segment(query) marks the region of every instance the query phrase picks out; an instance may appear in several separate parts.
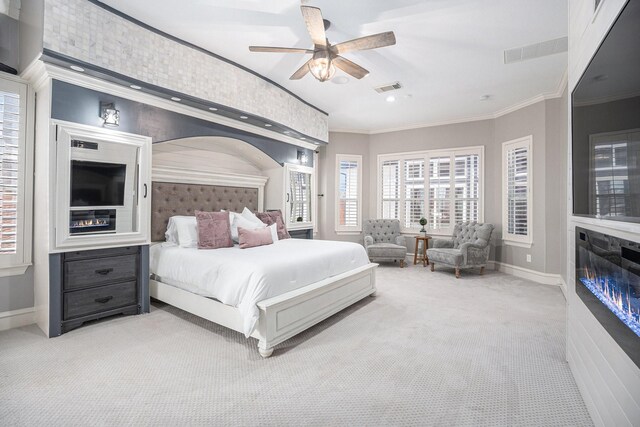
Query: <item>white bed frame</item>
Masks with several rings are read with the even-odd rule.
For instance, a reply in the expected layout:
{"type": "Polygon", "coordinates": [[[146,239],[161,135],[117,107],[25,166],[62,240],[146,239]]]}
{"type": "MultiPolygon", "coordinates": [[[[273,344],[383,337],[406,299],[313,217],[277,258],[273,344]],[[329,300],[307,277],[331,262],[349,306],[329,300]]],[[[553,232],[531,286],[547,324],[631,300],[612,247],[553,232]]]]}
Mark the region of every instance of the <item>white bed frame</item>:
{"type": "MultiPolygon", "coordinates": [[[[375,278],[376,263],[369,264],[257,303],[259,310],[259,321],[251,336],[258,339],[258,349],[261,356],[266,358],[272,354],[275,346],[362,299],[376,293],[375,278]]],[[[243,318],[235,307],[181,289],[156,280],[150,279],[150,296],[195,315],[239,332],[243,333],[243,318]]],[[[172,168],[153,168],[153,182],[180,183],[215,186],[238,186],[258,189],[257,210],[263,210],[265,178],[261,177],[204,173],[172,168]]]]}
{"type": "MultiPolygon", "coordinates": [[[[251,336],[258,339],[258,349],[261,356],[265,358],[271,356],[275,346],[362,299],[369,295],[374,296],[376,292],[375,279],[375,270],[378,264],[371,263],[358,268],[257,303],[259,310],[259,320],[256,328],[251,336]]],[[[193,314],[236,331],[242,332],[243,319],[237,308],[222,303],[216,300],[201,296],[155,280],[150,280],[150,295],[154,298],[193,314]]]]}

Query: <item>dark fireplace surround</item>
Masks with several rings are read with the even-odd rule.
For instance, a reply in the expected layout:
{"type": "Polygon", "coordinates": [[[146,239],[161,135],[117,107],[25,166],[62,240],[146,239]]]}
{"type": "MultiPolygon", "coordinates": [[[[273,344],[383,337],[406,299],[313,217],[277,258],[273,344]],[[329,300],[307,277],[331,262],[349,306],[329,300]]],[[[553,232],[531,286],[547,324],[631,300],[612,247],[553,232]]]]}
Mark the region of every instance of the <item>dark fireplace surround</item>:
{"type": "Polygon", "coordinates": [[[596,318],[636,365],[640,368],[640,244],[576,226],[576,293],[596,318]]]}

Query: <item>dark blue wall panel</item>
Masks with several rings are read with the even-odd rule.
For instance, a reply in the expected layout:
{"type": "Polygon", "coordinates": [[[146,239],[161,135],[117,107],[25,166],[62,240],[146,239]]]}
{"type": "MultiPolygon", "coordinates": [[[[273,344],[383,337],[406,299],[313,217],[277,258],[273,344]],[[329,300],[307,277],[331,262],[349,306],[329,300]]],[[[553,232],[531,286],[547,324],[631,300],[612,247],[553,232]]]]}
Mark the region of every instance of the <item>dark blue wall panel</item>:
{"type": "Polygon", "coordinates": [[[62,81],[54,80],[52,88],[52,118],[82,124],[101,127],[103,122],[99,117],[99,102],[113,102],[120,113],[120,124],[117,130],[124,132],[152,137],[153,144],[177,139],[204,136],[214,136],[234,138],[254,146],[281,164],[295,162],[298,151],[303,151],[309,160],[308,166],[312,166],[313,151],[263,136],[163,109],[127,99],[73,85],[62,81]]]}

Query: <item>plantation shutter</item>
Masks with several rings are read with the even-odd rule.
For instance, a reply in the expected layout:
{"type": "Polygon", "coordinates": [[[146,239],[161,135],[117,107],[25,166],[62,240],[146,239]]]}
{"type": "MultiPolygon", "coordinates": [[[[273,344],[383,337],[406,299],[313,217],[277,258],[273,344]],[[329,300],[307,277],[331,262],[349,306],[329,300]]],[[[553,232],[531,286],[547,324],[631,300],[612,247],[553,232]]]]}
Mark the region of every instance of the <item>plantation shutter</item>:
{"type": "Polygon", "coordinates": [[[311,222],[310,197],[311,191],[310,174],[308,173],[297,171],[290,171],[291,216],[290,221],[293,222],[311,222]]]}
{"type": "Polygon", "coordinates": [[[405,195],[404,206],[404,226],[406,229],[420,227],[419,220],[424,216],[425,204],[425,177],[424,173],[425,165],[424,159],[410,159],[404,161],[404,191],[405,195]]]}
{"type": "Polygon", "coordinates": [[[430,157],[429,162],[429,227],[435,229],[448,228],[451,224],[451,156],[444,157],[430,157]]]}
{"type": "Polygon", "coordinates": [[[360,184],[358,180],[359,174],[359,167],[358,160],[339,160],[339,202],[338,225],[342,227],[359,227],[359,205],[358,201],[359,197],[358,190],[360,184]]]}
{"type": "Polygon", "coordinates": [[[506,155],[507,181],[507,233],[516,236],[528,236],[529,232],[529,183],[529,147],[525,146],[508,148],[506,155]]]}
{"type": "Polygon", "coordinates": [[[19,162],[20,105],[20,94],[0,91],[0,254],[15,254],[17,249],[18,194],[19,162]]]}
{"type": "Polygon", "coordinates": [[[456,223],[466,221],[479,221],[480,197],[480,182],[479,178],[480,172],[480,157],[476,154],[470,154],[466,155],[455,155],[455,173],[454,214],[456,223]]]}
{"type": "Polygon", "coordinates": [[[382,161],[381,168],[381,176],[382,198],[381,214],[383,219],[399,219],[400,188],[400,184],[399,180],[400,176],[399,171],[400,167],[400,163],[398,160],[382,161]]]}

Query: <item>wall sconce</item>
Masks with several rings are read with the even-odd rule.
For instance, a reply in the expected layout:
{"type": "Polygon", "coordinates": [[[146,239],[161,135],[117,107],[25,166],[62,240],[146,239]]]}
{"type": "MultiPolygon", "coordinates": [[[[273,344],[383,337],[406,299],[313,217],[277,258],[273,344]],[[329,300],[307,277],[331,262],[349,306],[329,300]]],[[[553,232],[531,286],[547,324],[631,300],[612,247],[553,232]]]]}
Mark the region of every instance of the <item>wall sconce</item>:
{"type": "Polygon", "coordinates": [[[115,103],[110,103],[100,102],[100,116],[104,122],[104,126],[116,127],[119,126],[120,112],[115,107],[115,103]]]}
{"type": "Polygon", "coordinates": [[[307,164],[308,162],[308,157],[304,151],[300,150],[298,150],[297,153],[297,159],[300,164],[307,164]]]}

